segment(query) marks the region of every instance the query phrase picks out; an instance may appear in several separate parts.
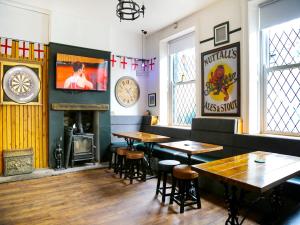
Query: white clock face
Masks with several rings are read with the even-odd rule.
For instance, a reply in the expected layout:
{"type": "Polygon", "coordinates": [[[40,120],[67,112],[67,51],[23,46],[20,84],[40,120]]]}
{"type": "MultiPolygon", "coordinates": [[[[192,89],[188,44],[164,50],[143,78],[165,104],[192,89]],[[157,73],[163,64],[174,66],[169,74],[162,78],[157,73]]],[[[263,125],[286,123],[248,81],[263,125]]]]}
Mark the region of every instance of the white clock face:
{"type": "Polygon", "coordinates": [[[139,98],[139,94],[140,92],[139,87],[137,83],[133,78],[129,77],[121,77],[117,82],[115,88],[115,94],[116,98],[120,105],[121,105],[125,107],[129,107],[135,104],[139,98]]]}

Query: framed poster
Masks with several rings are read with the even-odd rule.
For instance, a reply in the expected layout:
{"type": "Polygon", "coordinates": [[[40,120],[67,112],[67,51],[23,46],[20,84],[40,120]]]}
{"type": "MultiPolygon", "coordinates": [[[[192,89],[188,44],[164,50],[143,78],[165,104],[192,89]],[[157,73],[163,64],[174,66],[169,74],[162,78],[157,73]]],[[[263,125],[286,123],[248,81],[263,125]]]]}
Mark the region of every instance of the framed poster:
{"type": "Polygon", "coordinates": [[[240,116],[240,42],[209,51],[201,54],[201,96],[202,102],[201,106],[202,116],[240,116]]]}
{"type": "Polygon", "coordinates": [[[1,85],[0,100],[1,104],[5,104],[14,105],[18,104],[39,105],[41,100],[40,84],[41,74],[41,65],[33,63],[27,63],[11,61],[0,61],[1,79],[1,85]]]}
{"type": "Polygon", "coordinates": [[[148,94],[148,107],[155,107],[156,105],[156,93],[150,93],[152,94],[148,94]]]}
{"type": "Polygon", "coordinates": [[[214,26],[214,46],[223,45],[221,44],[229,43],[229,23],[228,21],[214,26]]]}

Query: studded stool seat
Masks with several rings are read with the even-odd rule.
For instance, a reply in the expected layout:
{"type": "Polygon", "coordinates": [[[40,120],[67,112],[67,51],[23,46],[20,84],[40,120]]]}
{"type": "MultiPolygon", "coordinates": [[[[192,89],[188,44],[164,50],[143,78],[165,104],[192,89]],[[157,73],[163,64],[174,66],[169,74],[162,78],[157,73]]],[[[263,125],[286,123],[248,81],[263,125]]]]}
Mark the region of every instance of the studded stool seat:
{"type": "Polygon", "coordinates": [[[174,177],[179,179],[190,180],[198,178],[198,173],[192,170],[191,167],[192,166],[184,165],[179,165],[173,168],[173,175],[174,177]]]}
{"type": "Polygon", "coordinates": [[[128,151],[126,154],[126,158],[129,159],[143,159],[144,157],[144,152],[140,151],[128,151]]]}
{"type": "Polygon", "coordinates": [[[191,166],[182,164],[183,165],[178,165],[174,167],[173,168],[172,190],[171,192],[170,199],[170,204],[172,204],[174,200],[180,207],[180,213],[184,213],[184,207],[192,205],[197,204],[197,208],[201,208],[201,204],[199,188],[198,179],[199,176],[197,172],[191,170],[191,166]],[[177,185],[178,186],[178,190],[176,190],[177,185]]]}

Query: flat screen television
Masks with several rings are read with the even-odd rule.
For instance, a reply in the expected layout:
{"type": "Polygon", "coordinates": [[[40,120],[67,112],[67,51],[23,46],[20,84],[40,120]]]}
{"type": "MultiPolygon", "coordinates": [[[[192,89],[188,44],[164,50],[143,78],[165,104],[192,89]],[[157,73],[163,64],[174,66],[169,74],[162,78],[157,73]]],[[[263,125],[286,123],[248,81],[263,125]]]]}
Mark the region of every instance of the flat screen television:
{"type": "Polygon", "coordinates": [[[104,59],[87,57],[72,55],[57,53],[56,70],[56,89],[73,90],[81,90],[102,91],[107,91],[108,69],[108,61],[104,59]]]}

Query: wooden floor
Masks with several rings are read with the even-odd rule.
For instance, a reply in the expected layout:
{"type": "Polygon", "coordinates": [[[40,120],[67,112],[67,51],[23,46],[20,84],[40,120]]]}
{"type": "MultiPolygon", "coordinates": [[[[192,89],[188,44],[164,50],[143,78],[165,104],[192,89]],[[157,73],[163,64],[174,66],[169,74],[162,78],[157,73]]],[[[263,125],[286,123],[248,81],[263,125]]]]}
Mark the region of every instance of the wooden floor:
{"type": "MultiPolygon", "coordinates": [[[[204,193],[202,193],[202,209],[187,208],[184,214],[179,214],[179,208],[175,203],[174,206],[162,205],[158,199],[154,197],[156,183],[156,179],[149,180],[145,182],[136,182],[130,186],[129,181],[124,181],[116,177],[110,170],[104,169],[98,169],[55,176],[26,181],[13,182],[0,185],[0,225],[35,225],[39,224],[64,225],[94,225],[98,224],[113,225],[159,225],[176,224],[219,225],[224,224],[227,214],[223,200],[204,193]]],[[[246,219],[244,225],[257,224],[246,219]]]]}

